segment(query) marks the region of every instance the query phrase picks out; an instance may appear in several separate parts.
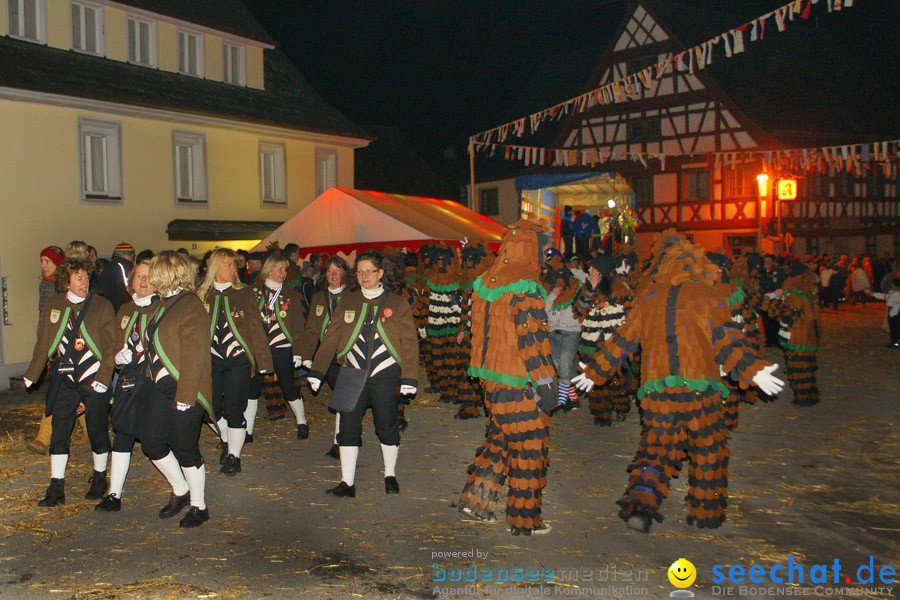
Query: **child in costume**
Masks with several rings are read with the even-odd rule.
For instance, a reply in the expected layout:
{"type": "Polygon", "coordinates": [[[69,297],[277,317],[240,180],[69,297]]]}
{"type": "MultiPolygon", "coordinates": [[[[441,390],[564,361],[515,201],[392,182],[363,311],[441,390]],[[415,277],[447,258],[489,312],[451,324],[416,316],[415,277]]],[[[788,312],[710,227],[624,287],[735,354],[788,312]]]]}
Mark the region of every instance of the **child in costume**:
{"type": "Polygon", "coordinates": [[[655,237],[654,252],[655,261],[643,276],[626,322],[602,345],[572,383],[586,391],[612,378],[621,363],[641,345],[641,367],[642,385],[638,392],[643,411],[643,430],[633,464],[629,466],[630,480],[620,504],[619,516],[633,529],[648,533],[652,520],[663,521],[660,505],[669,492],[669,481],[680,473],[683,460],[689,460],[688,523],[702,527],[717,528],[725,518],[728,452],[721,400],[729,393],[721,378],[726,374],[737,379],[743,388],[754,383],[772,394],[779,392],[782,382],[770,374],[778,367],[760,360],[734,320],[726,291],[720,287],[719,270],[705,256],[701,246],[690,243],[680,234],[670,229],[655,237]]]}

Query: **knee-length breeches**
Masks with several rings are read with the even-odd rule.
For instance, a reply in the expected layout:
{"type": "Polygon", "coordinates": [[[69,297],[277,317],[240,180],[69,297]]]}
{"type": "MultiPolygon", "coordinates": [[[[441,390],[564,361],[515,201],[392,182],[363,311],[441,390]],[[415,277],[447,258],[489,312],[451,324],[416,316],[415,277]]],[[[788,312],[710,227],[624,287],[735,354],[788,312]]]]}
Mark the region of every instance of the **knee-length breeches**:
{"type": "Polygon", "coordinates": [[[224,417],[229,428],[240,428],[245,427],[244,411],[246,410],[250,390],[251,366],[249,359],[244,353],[237,356],[224,359],[214,356],[212,358],[212,404],[216,420],[224,417]]]}
{"type": "MultiPolygon", "coordinates": [[[[92,453],[102,454],[109,452],[111,448],[109,439],[108,426],[109,403],[107,394],[98,394],[92,391],[86,391],[77,384],[65,379],[59,386],[53,401],[51,422],[52,430],[49,450],[49,454],[68,454],[71,435],[79,402],[85,405],[85,417],[92,453]]],[[[47,393],[54,388],[52,381],[47,393]]],[[[63,375],[54,375],[55,378],[63,375]]]]}
{"type": "Polygon", "coordinates": [[[352,411],[340,413],[339,430],[337,434],[337,443],[342,446],[362,446],[362,421],[367,409],[371,407],[376,434],[382,444],[391,446],[400,444],[398,413],[399,391],[401,372],[400,366],[395,364],[368,379],[356,408],[352,411]]]}
{"type": "Polygon", "coordinates": [[[170,377],[166,377],[154,386],[149,396],[141,425],[140,436],[143,451],[150,460],[159,460],[167,456],[170,449],[182,467],[200,467],[204,464],[199,448],[199,439],[205,411],[199,403],[186,410],[179,410],[175,401],[177,386],[170,377]]]}

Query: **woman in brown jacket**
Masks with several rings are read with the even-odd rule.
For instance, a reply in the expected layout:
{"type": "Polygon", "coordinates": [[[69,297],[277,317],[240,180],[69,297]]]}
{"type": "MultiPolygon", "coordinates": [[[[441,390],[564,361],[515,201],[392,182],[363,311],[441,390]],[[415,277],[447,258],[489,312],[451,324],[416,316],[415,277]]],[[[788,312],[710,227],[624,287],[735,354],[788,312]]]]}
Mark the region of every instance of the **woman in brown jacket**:
{"type": "Polygon", "coordinates": [[[154,385],[145,407],[140,434],[143,451],[174,487],[169,503],[159,512],[160,519],[174,516],[190,502],[191,507],[180,523],[180,527],[197,527],[210,518],[205,501],[205,465],[199,449],[199,438],[204,415],[213,412],[209,400],[211,395],[210,354],[207,314],[200,299],[193,293],[193,275],[186,257],[174,251],[163,251],[152,260],[149,275],[150,283],[155,286],[160,297],[158,310],[148,324],[146,332],[149,373],[154,385]],[[182,472],[188,489],[179,494],[177,470],[182,472]]]}
{"type": "Polygon", "coordinates": [[[251,377],[257,373],[271,372],[273,368],[268,338],[253,291],[239,282],[234,261],[236,254],[231,249],[217,248],[210,254],[205,279],[197,292],[207,309],[212,359],[212,403],[222,442],[221,473],[232,477],[241,471],[240,455],[246,436],[246,424],[244,413],[247,407],[251,377]]]}
{"type": "Polygon", "coordinates": [[[394,280],[391,271],[386,278],[382,253],[371,249],[358,256],[356,263],[356,280],[350,282],[351,288],[337,306],[313,361],[308,380],[314,392],[318,390],[334,358],[340,366],[367,370],[366,382],[355,409],[341,412],[337,439],[340,449],[342,479],[339,485],[326,491],[330,495],[355,498],[355,472],[361,438],[363,416],[370,406],[383,455],[385,492],[389,494],[400,493],[395,471],[400,441],[398,415],[399,395],[416,395],[418,381],[418,337],[409,302],[397,293],[403,282],[394,280]]]}
{"type": "MultiPolygon", "coordinates": [[[[309,434],[304,404],[297,379],[296,369],[300,367],[302,361],[300,349],[305,323],[301,298],[297,292],[285,284],[289,260],[279,255],[270,255],[266,260],[252,289],[268,338],[268,344],[276,378],[284,399],[290,407],[296,419],[298,439],[307,439],[309,434]]],[[[258,406],[258,398],[262,385],[262,375],[253,378],[244,415],[246,423],[247,441],[252,440],[251,436],[258,406]]]]}
{"type": "MultiPolygon", "coordinates": [[[[327,326],[337,305],[347,288],[347,281],[350,276],[350,268],[346,261],[339,256],[335,255],[328,258],[324,263],[325,275],[320,284],[321,289],[312,296],[309,314],[306,321],[305,330],[299,354],[304,358],[303,365],[308,370],[312,365],[312,358],[323,337],[327,326]]],[[[333,391],[339,369],[336,361],[332,361],[325,373],[325,379],[333,391]]],[[[339,447],[337,441],[337,434],[339,429],[340,413],[336,413],[335,428],[332,447],[326,455],[336,459],[339,459],[339,447]]]]}
{"type": "Polygon", "coordinates": [[[51,481],[44,498],[38,506],[54,506],[65,503],[64,482],[69,453],[69,442],[79,403],[83,403],[94,462],[92,482],[86,499],[101,500],[107,489],[106,471],[110,447],[108,428],[108,387],[112,374],[116,340],[113,306],[104,298],[89,294],[91,267],[87,262],[65,260],[57,270],[58,290],[64,286],[67,291],[46,300],[39,326],[38,337],[31,362],[24,376],[26,388],[32,387],[42,373],[48,361],[52,359],[45,414],[52,415],[52,430],[49,450],[51,458],[51,481]]]}

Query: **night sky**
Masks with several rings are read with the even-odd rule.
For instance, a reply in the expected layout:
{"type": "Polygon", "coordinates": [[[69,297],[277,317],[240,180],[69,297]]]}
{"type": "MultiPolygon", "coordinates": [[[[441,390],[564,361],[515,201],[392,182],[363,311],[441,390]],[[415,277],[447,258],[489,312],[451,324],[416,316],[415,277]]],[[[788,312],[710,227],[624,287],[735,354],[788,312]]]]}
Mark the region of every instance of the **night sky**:
{"type": "MultiPolygon", "coordinates": [[[[462,160],[468,136],[581,93],[627,8],[626,0],[569,0],[565,2],[522,0],[433,0],[368,2],[332,0],[244,0],[256,17],[321,95],[359,125],[396,125],[431,164],[462,160]]],[[[900,54],[900,0],[856,0],[855,6],[824,24],[837,30],[886,79],[886,87],[900,94],[896,67],[900,54]]],[[[689,0],[685,10],[692,4],[707,8],[740,5],[757,15],[784,4],[787,0],[689,0]]],[[[815,10],[823,12],[825,0],[815,10]]]]}

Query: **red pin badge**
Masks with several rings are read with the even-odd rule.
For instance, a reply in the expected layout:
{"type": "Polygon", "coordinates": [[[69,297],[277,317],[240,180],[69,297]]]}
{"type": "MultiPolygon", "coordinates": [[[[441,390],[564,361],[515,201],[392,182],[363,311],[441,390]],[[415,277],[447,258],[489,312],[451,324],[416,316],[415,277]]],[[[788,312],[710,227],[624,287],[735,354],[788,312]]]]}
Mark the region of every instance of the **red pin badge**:
{"type": "Polygon", "coordinates": [[[386,318],[392,317],[393,313],[392,309],[388,308],[387,308],[383,310],[383,316],[386,318]]]}

